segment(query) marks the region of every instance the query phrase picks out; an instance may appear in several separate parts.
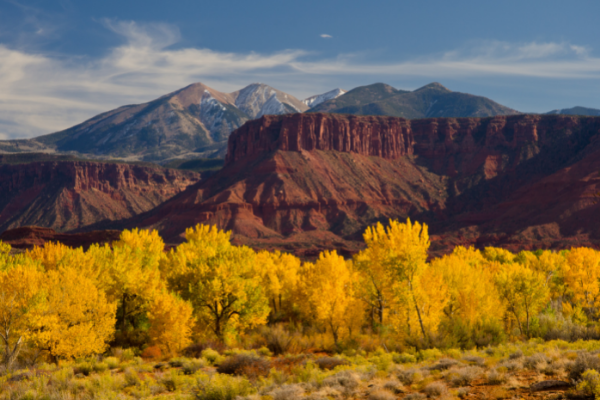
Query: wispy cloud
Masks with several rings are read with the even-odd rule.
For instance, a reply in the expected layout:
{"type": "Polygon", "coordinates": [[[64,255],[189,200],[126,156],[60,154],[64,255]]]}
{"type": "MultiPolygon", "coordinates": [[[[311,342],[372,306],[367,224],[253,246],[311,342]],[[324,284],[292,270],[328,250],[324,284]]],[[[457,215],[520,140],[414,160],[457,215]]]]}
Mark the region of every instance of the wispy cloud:
{"type": "Polygon", "coordinates": [[[333,77],[346,77],[348,82],[358,76],[379,76],[381,80],[409,77],[426,77],[434,80],[475,76],[506,77],[533,77],[559,79],[600,78],[600,58],[592,57],[590,49],[568,43],[521,43],[489,42],[473,44],[449,52],[393,63],[373,63],[363,55],[341,55],[335,58],[315,59],[315,55],[302,50],[287,50],[269,54],[250,53],[229,53],[197,48],[172,48],[181,39],[177,27],[165,24],[141,24],[134,22],[103,20],[104,26],[123,37],[123,44],[110,50],[105,56],[99,59],[80,57],[67,59],[29,52],[0,45],[0,136],[15,138],[31,137],[67,128],[96,114],[122,105],[147,101],[197,81],[201,81],[222,91],[234,91],[252,82],[261,81],[301,97],[331,89],[329,80],[333,77]]]}
{"type": "Polygon", "coordinates": [[[332,36],[328,34],[321,34],[320,37],[323,38],[327,38],[325,39],[332,38],[332,36]]]}

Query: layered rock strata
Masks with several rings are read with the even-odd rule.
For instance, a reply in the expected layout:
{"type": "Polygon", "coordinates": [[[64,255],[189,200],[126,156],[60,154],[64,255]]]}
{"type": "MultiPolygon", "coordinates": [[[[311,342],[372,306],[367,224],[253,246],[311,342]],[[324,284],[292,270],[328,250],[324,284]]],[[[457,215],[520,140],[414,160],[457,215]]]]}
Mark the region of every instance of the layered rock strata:
{"type": "Polygon", "coordinates": [[[174,196],[201,179],[201,175],[193,172],[126,164],[78,161],[50,161],[21,164],[0,164],[0,232],[7,229],[29,225],[36,225],[61,231],[77,229],[103,221],[110,221],[128,218],[151,209],[174,196]]]}
{"type": "Polygon", "coordinates": [[[361,247],[361,233],[368,225],[391,218],[410,218],[426,222],[430,225],[438,251],[447,251],[451,244],[513,244],[515,249],[536,246],[559,248],[578,243],[594,245],[600,240],[600,227],[592,222],[600,215],[599,203],[589,200],[597,182],[600,118],[588,117],[523,115],[477,119],[473,118],[412,120],[387,117],[364,117],[324,114],[303,114],[284,116],[268,116],[247,123],[230,136],[225,168],[214,176],[189,188],[185,192],[153,210],[127,221],[125,227],[140,226],[158,228],[168,241],[182,241],[185,228],[200,222],[232,230],[236,241],[261,248],[279,248],[303,254],[312,254],[325,248],[336,248],[351,252],[361,247]],[[560,191],[565,187],[578,188],[565,192],[560,191]],[[537,196],[544,187],[543,200],[537,196]]]}

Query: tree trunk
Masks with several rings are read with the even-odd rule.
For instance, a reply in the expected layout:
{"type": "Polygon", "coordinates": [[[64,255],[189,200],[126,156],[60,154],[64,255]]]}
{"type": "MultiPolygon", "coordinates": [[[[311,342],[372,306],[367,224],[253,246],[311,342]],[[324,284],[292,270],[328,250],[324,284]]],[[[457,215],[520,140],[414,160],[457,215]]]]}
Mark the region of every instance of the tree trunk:
{"type": "Polygon", "coordinates": [[[12,349],[7,339],[5,339],[5,345],[4,364],[7,371],[11,370],[12,366],[18,355],[21,347],[22,341],[22,337],[20,337],[15,344],[12,349]]]}
{"type": "Polygon", "coordinates": [[[424,326],[422,320],[421,314],[416,299],[412,286],[412,283],[409,282],[409,286],[411,293],[413,297],[413,300],[415,304],[415,308],[417,313],[418,318],[422,333],[425,340],[428,341],[428,338],[425,332],[424,326]]]}

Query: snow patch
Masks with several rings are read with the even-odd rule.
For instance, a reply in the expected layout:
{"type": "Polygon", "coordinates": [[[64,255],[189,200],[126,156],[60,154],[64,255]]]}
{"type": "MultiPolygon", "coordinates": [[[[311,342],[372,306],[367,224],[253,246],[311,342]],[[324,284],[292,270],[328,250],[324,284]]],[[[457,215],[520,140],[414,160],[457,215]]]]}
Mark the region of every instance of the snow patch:
{"type": "Polygon", "coordinates": [[[329,100],[334,99],[346,93],[347,92],[339,88],[330,91],[319,95],[312,96],[306,99],[302,100],[303,103],[312,108],[324,102],[329,100]]]}

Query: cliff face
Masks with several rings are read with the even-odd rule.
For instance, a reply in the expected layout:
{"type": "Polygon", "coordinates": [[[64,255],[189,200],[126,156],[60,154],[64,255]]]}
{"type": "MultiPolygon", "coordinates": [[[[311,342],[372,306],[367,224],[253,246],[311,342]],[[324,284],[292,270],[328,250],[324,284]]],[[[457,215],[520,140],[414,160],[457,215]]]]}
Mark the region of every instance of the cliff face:
{"type": "Polygon", "coordinates": [[[62,231],[76,229],[95,223],[126,218],[149,210],[180,192],[190,185],[200,180],[200,174],[192,172],[140,166],[136,165],[75,161],[52,161],[21,164],[0,164],[0,232],[10,228],[27,225],[38,225],[62,231]]]}
{"type": "Polygon", "coordinates": [[[377,156],[391,161],[407,155],[420,155],[430,158],[443,158],[448,155],[458,153],[467,153],[483,149],[491,150],[500,147],[516,148],[526,143],[539,142],[538,130],[541,130],[543,142],[547,130],[559,131],[574,128],[579,122],[577,118],[552,118],[528,115],[507,117],[503,116],[483,119],[469,118],[443,118],[419,120],[409,120],[401,118],[374,116],[362,116],[327,114],[294,114],[282,116],[265,116],[247,123],[233,133],[229,140],[225,166],[230,165],[245,158],[251,158],[263,153],[276,150],[288,151],[315,150],[348,152],[369,156],[377,156]]]}
{"type": "Polygon", "coordinates": [[[486,118],[432,119],[411,121],[399,118],[312,114],[262,118],[249,122],[231,135],[225,168],[216,175],[191,187],[182,194],[151,211],[129,221],[125,226],[156,227],[171,242],[181,241],[184,228],[200,222],[233,230],[235,241],[265,248],[280,248],[308,255],[329,247],[354,251],[360,247],[361,235],[367,225],[390,218],[410,218],[429,223],[438,251],[447,251],[450,244],[511,244],[515,249],[529,246],[562,247],[575,243],[600,244],[600,227],[590,222],[600,217],[600,206],[588,198],[597,183],[600,118],[589,117],[520,115],[486,118]]]}
{"type": "Polygon", "coordinates": [[[294,114],[283,116],[266,116],[247,123],[235,131],[228,143],[228,150],[225,165],[230,165],[242,159],[255,157],[266,152],[277,150],[286,151],[317,150],[347,152],[393,160],[405,155],[411,155],[413,151],[412,143],[413,139],[410,129],[410,121],[391,117],[367,117],[345,116],[330,114],[294,114]]]}

